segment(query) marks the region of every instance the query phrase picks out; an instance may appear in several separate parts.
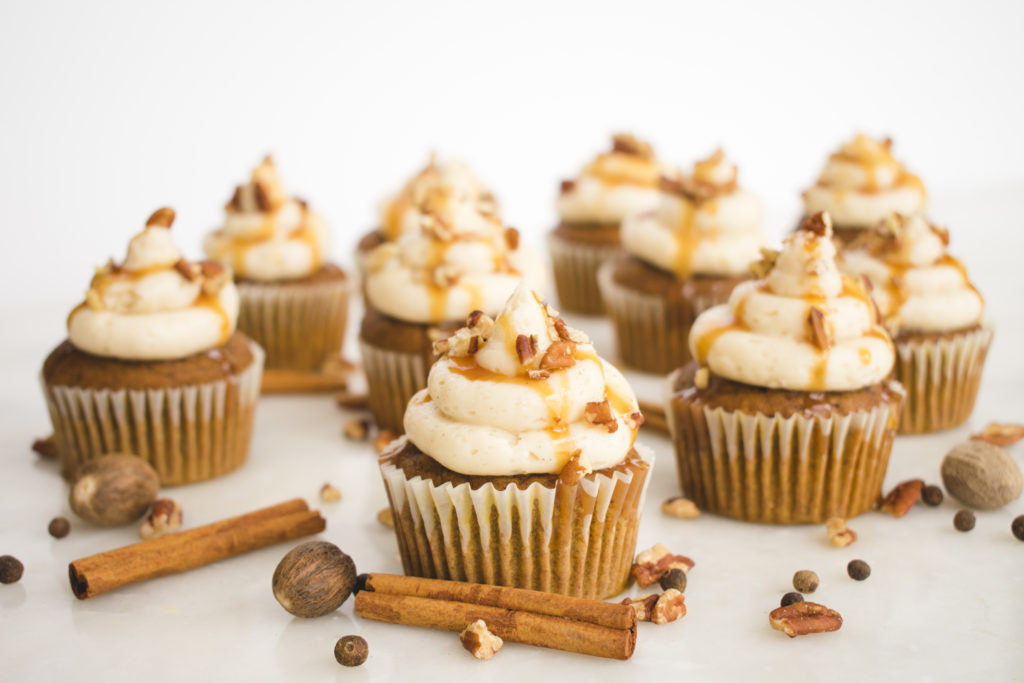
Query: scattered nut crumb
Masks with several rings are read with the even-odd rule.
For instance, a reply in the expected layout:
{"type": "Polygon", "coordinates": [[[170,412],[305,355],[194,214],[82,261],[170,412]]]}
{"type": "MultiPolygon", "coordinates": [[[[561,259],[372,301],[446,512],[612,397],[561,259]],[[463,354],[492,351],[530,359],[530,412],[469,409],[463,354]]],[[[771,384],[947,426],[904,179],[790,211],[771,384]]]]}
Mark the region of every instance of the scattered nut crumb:
{"type": "Polygon", "coordinates": [[[482,619],[478,619],[466,627],[460,634],[460,641],[463,647],[478,660],[489,660],[502,648],[503,642],[501,638],[494,634],[488,629],[486,624],[482,619]]]}
{"type": "Polygon", "coordinates": [[[789,605],[777,608],[769,614],[770,625],[774,629],[782,631],[791,638],[800,635],[838,630],[842,624],[842,618],[839,613],[822,605],[811,602],[797,602],[789,605]]]}
{"type": "Polygon", "coordinates": [[[955,515],[953,520],[954,528],[959,531],[966,532],[971,530],[975,527],[976,519],[974,512],[968,509],[960,509],[955,515]]]}
{"type": "Polygon", "coordinates": [[[899,483],[885,496],[880,505],[880,511],[888,513],[898,518],[904,516],[917,501],[920,497],[924,486],[923,479],[913,479],[899,483]]]}
{"type": "Polygon", "coordinates": [[[678,590],[669,588],[659,596],[651,612],[651,621],[656,624],[661,625],[675,621],[686,614],[685,599],[683,594],[678,590]]]}
{"type": "Polygon", "coordinates": [[[864,561],[859,559],[854,559],[849,562],[847,566],[848,575],[853,579],[857,581],[862,581],[868,578],[871,572],[870,566],[864,561]]]}
{"type": "Polygon", "coordinates": [[[371,428],[371,424],[370,420],[364,417],[350,418],[345,421],[343,425],[343,435],[350,440],[355,441],[364,441],[368,438],[371,428]]]}
{"type": "Polygon", "coordinates": [[[691,519],[699,517],[701,514],[700,510],[692,500],[677,496],[666,499],[661,506],[661,511],[670,516],[682,519],[691,519]]]}
{"type": "Polygon", "coordinates": [[[377,453],[382,453],[391,442],[394,441],[397,437],[391,430],[382,429],[374,440],[372,445],[377,453]]]}
{"type": "Polygon", "coordinates": [[[980,433],[972,434],[970,440],[979,440],[1000,446],[1006,446],[1011,445],[1024,438],[1024,425],[1009,423],[995,423],[994,422],[986,425],[980,433]]]}
{"type": "Polygon", "coordinates": [[[147,540],[160,537],[173,532],[181,527],[183,514],[181,505],[173,499],[163,498],[155,501],[139,529],[140,537],[147,540]]]}
{"type": "Polygon", "coordinates": [[[792,582],[795,589],[800,592],[806,594],[814,593],[820,584],[819,576],[813,571],[809,570],[800,570],[795,573],[792,582]]]}
{"type": "Polygon", "coordinates": [[[792,604],[805,601],[801,593],[795,591],[791,591],[784,594],[780,602],[780,607],[785,607],[792,604]]]}
{"type": "Polygon", "coordinates": [[[936,485],[927,485],[922,489],[921,499],[927,506],[935,507],[941,504],[944,499],[944,494],[941,488],[936,485]]]}
{"type": "Polygon", "coordinates": [[[658,593],[653,593],[633,599],[628,597],[622,600],[620,604],[627,605],[633,608],[635,614],[638,621],[651,621],[653,610],[660,596],[658,593]]]}
{"type": "Polygon", "coordinates": [[[324,483],[320,490],[320,499],[324,502],[335,502],[341,499],[341,491],[330,483],[324,483]]]}
{"type": "Polygon", "coordinates": [[[672,554],[663,544],[660,543],[638,554],[630,572],[642,589],[660,580],[663,575],[673,568],[677,568],[687,572],[694,566],[694,561],[685,556],[672,554]]]}
{"type": "Polygon", "coordinates": [[[829,543],[834,547],[840,548],[845,547],[857,540],[857,535],[853,530],[848,528],[845,520],[838,517],[832,517],[826,521],[826,527],[829,543]]]}
{"type": "Polygon", "coordinates": [[[0,583],[5,584],[10,584],[19,581],[23,574],[24,567],[21,561],[10,555],[4,555],[0,557],[0,583]]]}
{"type": "Polygon", "coordinates": [[[57,517],[52,519],[48,526],[48,531],[51,536],[58,539],[66,537],[70,531],[70,523],[68,519],[64,517],[57,517]]]}
{"type": "Polygon", "coordinates": [[[354,635],[347,635],[339,639],[336,643],[334,649],[334,654],[337,662],[343,666],[350,667],[358,666],[364,663],[368,656],[368,645],[365,639],[360,636],[354,635]]]}
{"type": "Polygon", "coordinates": [[[377,515],[378,522],[385,526],[393,528],[395,527],[393,513],[390,507],[387,507],[380,510],[377,515]]]}
{"type": "Polygon", "coordinates": [[[32,445],[32,450],[38,455],[43,458],[50,459],[58,457],[58,453],[55,439],[53,435],[42,439],[36,439],[32,445]]]}

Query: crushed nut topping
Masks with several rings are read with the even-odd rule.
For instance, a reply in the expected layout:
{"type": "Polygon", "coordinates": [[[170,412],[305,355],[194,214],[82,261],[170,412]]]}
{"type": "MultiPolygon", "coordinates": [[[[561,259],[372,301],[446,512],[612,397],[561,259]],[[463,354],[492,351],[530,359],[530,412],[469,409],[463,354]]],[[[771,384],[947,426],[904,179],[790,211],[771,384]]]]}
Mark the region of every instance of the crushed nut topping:
{"type": "Polygon", "coordinates": [[[614,433],[618,428],[618,423],[611,408],[610,402],[607,398],[599,402],[587,402],[585,409],[585,419],[590,423],[604,426],[609,433],[614,433]]]}
{"type": "Polygon", "coordinates": [[[820,237],[824,237],[831,232],[832,224],[831,218],[827,212],[823,211],[819,211],[804,220],[798,230],[810,232],[820,237]]]}
{"type": "Polygon", "coordinates": [[[808,313],[807,322],[809,329],[808,339],[820,350],[827,351],[835,342],[831,329],[827,322],[824,312],[816,306],[811,306],[808,313]]]}
{"type": "Polygon", "coordinates": [[[201,275],[201,271],[198,265],[189,262],[182,258],[181,257],[174,265],[175,270],[181,274],[184,278],[190,282],[192,282],[201,275]]]}
{"type": "Polygon", "coordinates": [[[638,139],[634,135],[627,133],[618,133],[613,135],[613,142],[612,151],[614,152],[636,156],[646,159],[654,159],[654,154],[651,145],[638,139]]]}
{"type": "Polygon", "coordinates": [[[518,249],[520,237],[519,232],[516,228],[510,227],[506,229],[504,234],[509,250],[514,251],[518,249]]]}
{"type": "Polygon", "coordinates": [[[516,339],[515,345],[520,364],[525,365],[537,354],[537,340],[535,335],[526,336],[528,335],[519,334],[516,339]]]}
{"type": "Polygon", "coordinates": [[[546,370],[528,370],[527,374],[530,380],[537,380],[548,379],[550,376],[550,372],[546,370]]]}
{"type": "Polygon", "coordinates": [[[652,620],[652,615],[654,608],[661,596],[656,593],[646,595],[636,598],[626,598],[622,600],[620,604],[627,605],[633,608],[637,621],[643,621],[647,622],[652,620]]]}
{"type": "Polygon", "coordinates": [[[491,632],[483,620],[479,619],[466,627],[460,634],[460,641],[463,647],[477,659],[482,660],[489,660],[502,648],[503,642],[501,638],[491,632]]]}
{"type": "Polygon", "coordinates": [[[645,419],[641,412],[636,411],[631,413],[630,413],[623,416],[624,421],[630,429],[635,430],[645,423],[645,419]]]}
{"type": "Polygon", "coordinates": [[[560,193],[563,194],[567,193],[571,191],[575,188],[576,184],[576,180],[562,180],[560,184],[560,193]]]}
{"type": "Polygon", "coordinates": [[[564,369],[574,366],[576,361],[574,357],[575,345],[573,342],[565,341],[556,341],[551,344],[541,359],[539,367],[543,370],[564,369]]]}
{"type": "Polygon", "coordinates": [[[558,483],[562,485],[573,485],[577,483],[592,470],[585,461],[583,457],[582,450],[578,449],[571,456],[560,472],[558,478],[558,483]]]}
{"type": "Polygon", "coordinates": [[[175,211],[168,207],[164,207],[155,211],[146,221],[146,227],[157,227],[170,228],[175,220],[175,211]]]}

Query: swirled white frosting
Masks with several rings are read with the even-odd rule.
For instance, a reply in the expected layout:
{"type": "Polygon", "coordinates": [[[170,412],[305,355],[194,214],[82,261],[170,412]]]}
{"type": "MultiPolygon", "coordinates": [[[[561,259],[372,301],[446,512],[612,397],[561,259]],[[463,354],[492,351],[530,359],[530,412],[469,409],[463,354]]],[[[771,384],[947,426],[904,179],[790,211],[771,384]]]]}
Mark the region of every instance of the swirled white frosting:
{"type": "Polygon", "coordinates": [[[862,240],[852,243],[843,253],[840,265],[844,271],[854,276],[867,276],[873,286],[871,293],[882,314],[888,329],[895,335],[900,331],[937,332],[953,331],[971,327],[980,323],[984,312],[984,300],[967,278],[963,265],[946,252],[947,232],[930,225],[920,214],[909,217],[894,215],[881,222],[862,240]]]}
{"type": "Polygon", "coordinates": [[[125,262],[118,267],[112,263],[97,271],[86,295],[86,301],[72,312],[68,319],[68,338],[75,347],[92,354],[128,360],[166,360],[182,358],[222,345],[234,331],[239,307],[238,293],[228,272],[212,263],[192,264],[183,261],[171,237],[168,225],[150,224],[130,241],[125,262]]]}
{"type": "Polygon", "coordinates": [[[816,184],[803,193],[805,216],[821,211],[828,211],[836,226],[866,228],[893,212],[908,214],[923,211],[926,205],[926,196],[923,185],[918,177],[910,173],[890,153],[891,140],[879,141],[859,133],[854,139],[843,145],[839,152],[831,155],[816,184]]]}
{"type": "Polygon", "coordinates": [[[560,472],[575,453],[583,469],[600,469],[623,462],[634,443],[639,419],[636,398],[622,374],[597,356],[590,342],[577,331],[570,332],[580,343],[572,343],[572,367],[551,370],[534,378],[529,377],[554,343],[566,343],[553,328],[554,314],[526,285],[520,285],[502,310],[489,337],[481,343],[476,355],[461,357],[442,356],[431,368],[427,388],[412,397],[403,421],[408,437],[417,447],[449,469],[468,475],[502,476],[560,472]],[[525,364],[516,352],[516,341],[520,335],[533,339],[537,354],[525,364]],[[609,419],[598,424],[587,420],[588,403],[597,404],[607,401],[609,419]]]}
{"type": "Polygon", "coordinates": [[[262,281],[281,281],[299,279],[311,275],[322,267],[328,232],[323,218],[306,207],[304,203],[286,196],[271,157],[267,157],[254,171],[249,184],[238,187],[232,200],[227,204],[224,226],[206,236],[203,249],[208,257],[229,265],[240,278],[262,281]]]}
{"type": "Polygon", "coordinates": [[[491,214],[498,215],[498,206],[493,194],[467,166],[457,161],[437,162],[432,155],[428,164],[408,181],[401,191],[381,204],[379,209],[380,221],[380,232],[389,240],[395,240],[405,234],[418,231],[425,211],[423,205],[432,190],[444,187],[454,200],[491,214]]]}
{"type": "Polygon", "coordinates": [[[661,199],[659,180],[662,176],[677,177],[679,172],[664,165],[655,158],[649,146],[627,135],[615,135],[613,151],[601,154],[583,169],[576,179],[565,184],[565,189],[557,199],[557,210],[563,222],[580,223],[619,224],[627,215],[657,209],[661,199]]]}
{"type": "Polygon", "coordinates": [[[866,387],[882,381],[890,372],[895,358],[891,340],[879,323],[870,297],[858,283],[841,274],[836,264],[831,224],[826,220],[817,232],[806,227],[788,237],[766,279],[742,283],[734,289],[728,302],[701,313],[690,330],[690,349],[697,362],[708,367],[716,375],[749,385],[801,391],[846,391],[866,387]],[[813,329],[812,307],[821,313],[821,331],[828,341],[823,345],[813,329]]]}
{"type": "Polygon", "coordinates": [[[762,208],[759,199],[753,194],[736,186],[736,169],[719,150],[708,159],[698,162],[693,175],[683,184],[679,193],[665,193],[657,210],[628,216],[622,224],[622,245],[628,253],[646,262],[684,278],[694,275],[733,277],[746,273],[750,263],[759,258],[759,250],[766,240],[761,226],[762,208]],[[700,193],[687,192],[687,186],[700,193]]]}
{"type": "Polygon", "coordinates": [[[481,212],[476,204],[466,202],[448,186],[440,186],[430,190],[421,205],[424,211],[418,229],[377,247],[367,256],[365,290],[369,301],[377,310],[389,316],[411,323],[435,323],[462,319],[476,309],[492,315],[499,310],[522,278],[534,284],[544,278],[540,261],[518,245],[494,214],[481,212]]]}

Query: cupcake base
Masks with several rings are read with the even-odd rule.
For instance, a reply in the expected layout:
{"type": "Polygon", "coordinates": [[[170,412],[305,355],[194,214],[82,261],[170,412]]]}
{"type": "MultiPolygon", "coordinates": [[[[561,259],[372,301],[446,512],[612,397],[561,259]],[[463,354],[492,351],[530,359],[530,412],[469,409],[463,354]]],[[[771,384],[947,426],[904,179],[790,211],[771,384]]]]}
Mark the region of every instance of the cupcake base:
{"type": "Polygon", "coordinates": [[[897,384],[878,385],[851,392],[799,392],[766,389],[745,385],[711,375],[707,386],[698,390],[694,383],[697,364],[691,363],[669,375],[667,386],[666,412],[677,457],[679,481],[684,494],[704,510],[746,521],[789,524],[825,522],[829,517],[850,518],[869,510],[879,497],[899,417],[904,392],[897,384]]]}
{"type": "Polygon", "coordinates": [[[338,358],[343,344],[351,285],[350,280],[340,268],[332,264],[325,264],[321,269],[306,278],[284,282],[261,282],[241,279],[237,284],[241,300],[238,327],[264,348],[267,368],[307,371],[318,371],[326,361],[338,358]]]}
{"type": "Polygon", "coordinates": [[[256,404],[259,396],[264,354],[259,346],[237,331],[224,346],[183,360],[136,362],[97,357],[77,350],[66,340],[45,360],[42,379],[64,477],[70,478],[82,463],[112,452],[131,453],[149,462],[159,474],[161,485],[168,486],[202,481],[230,472],[244,463],[248,453],[256,404]]]}
{"type": "Polygon", "coordinates": [[[966,421],[973,410],[980,384],[983,366],[993,337],[992,327],[980,325],[967,330],[945,333],[902,333],[895,340],[897,355],[894,376],[906,389],[907,395],[900,420],[900,434],[920,434],[952,428],[966,421]]]}
{"type": "Polygon", "coordinates": [[[597,281],[598,268],[619,252],[619,224],[581,223],[562,223],[549,234],[549,243],[556,289],[560,311],[589,315],[602,315],[605,309],[597,281]]]}
{"type": "Polygon", "coordinates": [[[698,315],[712,306],[726,302],[734,286],[752,277],[748,275],[737,277],[714,277],[696,276],[683,280],[625,254],[621,254],[600,269],[598,276],[604,302],[615,329],[620,359],[626,364],[641,371],[659,374],[666,374],[691,360],[688,342],[689,330],[698,315]]]}
{"type": "Polygon", "coordinates": [[[368,307],[361,325],[359,343],[368,386],[368,406],[379,427],[399,434],[404,432],[403,419],[408,402],[416,392],[426,387],[429,369],[434,361],[432,346],[434,340],[448,336],[460,327],[462,323],[425,324],[409,323],[397,320],[368,307]]]}
{"type": "Polygon", "coordinates": [[[573,484],[560,483],[557,475],[530,475],[499,477],[466,476],[448,470],[403,438],[393,443],[380,457],[381,470],[393,514],[404,571],[410,575],[510,586],[596,599],[617,595],[627,586],[652,456],[633,450],[620,465],[595,471],[573,484]]]}

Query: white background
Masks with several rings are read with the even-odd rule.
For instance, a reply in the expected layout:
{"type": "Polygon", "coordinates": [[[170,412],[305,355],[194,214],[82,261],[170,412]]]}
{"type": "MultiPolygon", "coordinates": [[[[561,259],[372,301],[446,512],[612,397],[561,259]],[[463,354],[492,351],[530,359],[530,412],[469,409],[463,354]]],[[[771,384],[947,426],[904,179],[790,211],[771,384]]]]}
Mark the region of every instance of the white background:
{"type": "MultiPolygon", "coordinates": [[[[82,602],[73,600],[64,573],[68,560],[132,541],[134,529],[95,530],[76,520],[70,537],[56,542],[44,533],[51,516],[69,513],[54,466],[36,461],[26,444],[50,431],[36,377],[44,355],[62,338],[65,313],[79,300],[95,265],[122,256],[127,240],[158,205],[176,207],[178,244],[196,257],[202,234],[220,221],[223,204],[265,152],[275,152],[286,184],[326,214],[335,228],[334,256],[347,263],[352,243],[373,224],[377,202],[423,164],[430,149],[468,161],[497,190],[507,219],[537,244],[553,223],[556,184],[607,145],[609,132],[626,128],[650,139],[668,161],[687,165],[721,143],[740,165],[741,181],[764,198],[775,235],[789,227],[799,211],[798,192],[812,182],[828,153],[857,130],[894,136],[897,153],[930,189],[933,218],[952,229],[953,248],[984,295],[997,331],[975,417],[960,430],[898,441],[885,485],[916,475],[937,482],[939,461],[949,447],[991,419],[1024,421],[1024,318],[1021,307],[1024,195],[1023,3],[539,3],[192,3],[0,2],[0,223],[9,246],[0,281],[0,553],[15,553],[27,563],[25,579],[0,589],[0,678],[15,680],[333,680],[337,679],[516,680],[574,674],[590,678],[661,680],[667,672],[693,680],[793,680],[793,676],[835,680],[1012,680],[1024,671],[1022,544],[1009,537],[1009,519],[1024,512],[1024,500],[979,516],[978,528],[966,536],[952,531],[953,500],[938,510],[918,508],[901,521],[870,513],[851,523],[862,539],[842,552],[828,548],[818,527],[762,527],[713,518],[682,523],[660,516],[657,504],[676,490],[671,447],[655,433],[642,436],[660,458],[639,539],[645,547],[660,541],[698,560],[686,595],[691,614],[670,627],[643,626],[635,659],[626,665],[511,645],[489,664],[479,664],[460,651],[452,635],[369,623],[352,616],[351,603],[320,621],[291,619],[271,600],[270,576],[284,546],[82,602]],[[767,615],[798,568],[816,568],[824,581],[817,597],[846,617],[842,632],[790,641],[767,627],[767,615]],[[371,643],[371,659],[361,670],[343,671],[329,656],[336,637],[361,632],[371,643]],[[864,585],[847,580],[842,569],[852,556],[868,559],[875,571],[864,585]]],[[[325,536],[351,553],[362,570],[398,571],[393,535],[373,519],[385,500],[370,450],[339,438],[340,415],[327,398],[271,398],[261,402],[250,462],[236,475],[170,492],[183,502],[190,527],[300,495],[313,501],[323,480],[340,485],[343,501],[324,508],[329,524],[325,536]]],[[[593,334],[603,355],[615,357],[605,322],[577,321],[593,334]]],[[[632,373],[639,394],[654,397],[659,383],[632,373]]]]}

